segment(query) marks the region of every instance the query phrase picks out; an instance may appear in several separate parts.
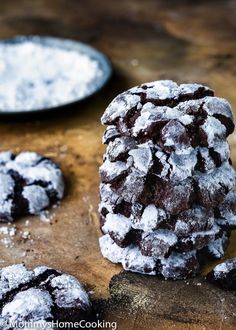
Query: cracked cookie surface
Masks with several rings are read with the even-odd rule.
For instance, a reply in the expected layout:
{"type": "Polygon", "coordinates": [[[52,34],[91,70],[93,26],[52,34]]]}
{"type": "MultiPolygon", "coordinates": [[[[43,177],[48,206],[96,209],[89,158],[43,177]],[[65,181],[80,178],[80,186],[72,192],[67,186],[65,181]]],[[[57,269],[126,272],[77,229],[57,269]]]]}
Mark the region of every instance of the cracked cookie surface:
{"type": "Polygon", "coordinates": [[[16,218],[28,214],[36,214],[63,198],[64,191],[64,182],[61,170],[53,161],[38,154],[33,152],[22,152],[17,155],[7,152],[0,152],[0,221],[12,221],[16,218]]]}
{"type": "Polygon", "coordinates": [[[151,274],[160,274],[169,278],[171,273],[175,279],[195,274],[204,256],[211,258],[219,258],[223,256],[229,242],[230,232],[236,225],[236,196],[234,192],[235,180],[235,172],[231,165],[229,146],[226,139],[234,130],[232,110],[226,99],[217,98],[209,87],[197,84],[177,84],[172,81],[156,81],[132,88],[116,97],[107,108],[102,118],[102,123],[108,126],[104,134],[103,143],[107,144],[107,149],[104,155],[104,161],[100,168],[101,183],[100,188],[101,201],[99,206],[101,230],[105,236],[100,241],[101,250],[104,256],[114,262],[121,262],[124,269],[151,274]],[[110,248],[117,257],[111,255],[110,248]]]}
{"type": "Polygon", "coordinates": [[[11,324],[19,322],[41,322],[44,324],[51,321],[68,321],[75,322],[89,317],[91,310],[91,303],[87,293],[79,281],[75,277],[44,266],[37,267],[33,270],[28,270],[22,263],[10,266],[0,269],[0,320],[3,325],[3,330],[11,330],[11,324]]]}

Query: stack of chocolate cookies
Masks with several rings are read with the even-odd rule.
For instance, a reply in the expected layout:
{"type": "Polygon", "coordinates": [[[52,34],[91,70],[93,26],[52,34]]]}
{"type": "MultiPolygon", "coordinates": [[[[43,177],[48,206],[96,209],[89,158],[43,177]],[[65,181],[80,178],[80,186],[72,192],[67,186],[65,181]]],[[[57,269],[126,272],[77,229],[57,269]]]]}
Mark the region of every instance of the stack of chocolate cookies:
{"type": "Polygon", "coordinates": [[[231,230],[236,228],[236,196],[234,192],[235,180],[235,172],[231,165],[229,145],[226,140],[227,136],[233,132],[234,126],[231,108],[226,100],[214,96],[213,90],[198,84],[184,84],[178,85],[172,81],[156,81],[133,88],[117,96],[107,108],[102,118],[102,123],[108,126],[104,134],[103,142],[108,145],[100,171],[101,182],[100,189],[101,201],[100,205],[101,229],[104,235],[100,239],[100,245],[103,256],[115,263],[122,263],[123,269],[153,275],[161,275],[167,278],[179,279],[194,275],[199,272],[199,266],[206,257],[221,258],[228,244],[231,230]]]}

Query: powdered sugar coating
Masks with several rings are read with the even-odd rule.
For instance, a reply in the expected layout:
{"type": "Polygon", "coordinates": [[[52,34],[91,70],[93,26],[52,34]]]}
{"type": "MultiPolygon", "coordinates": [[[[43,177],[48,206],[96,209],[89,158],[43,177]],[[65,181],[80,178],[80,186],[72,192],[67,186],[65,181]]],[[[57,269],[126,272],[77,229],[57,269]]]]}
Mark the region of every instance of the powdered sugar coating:
{"type": "Polygon", "coordinates": [[[3,296],[7,293],[17,288],[20,284],[29,282],[33,277],[33,273],[32,271],[28,271],[22,264],[16,264],[18,265],[14,265],[3,268],[0,271],[0,299],[3,299],[3,296]]]}
{"type": "Polygon", "coordinates": [[[132,227],[135,229],[139,229],[144,231],[145,232],[149,232],[158,228],[158,225],[164,221],[167,220],[167,216],[165,211],[163,209],[157,208],[154,204],[150,204],[145,208],[140,219],[138,219],[134,216],[131,217],[132,227]]]}
{"type": "Polygon", "coordinates": [[[190,276],[195,275],[199,272],[200,267],[198,261],[196,257],[196,251],[190,251],[192,252],[184,253],[173,253],[167,258],[161,259],[160,262],[160,268],[159,272],[167,279],[171,278],[172,279],[184,279],[190,276]]]}
{"type": "Polygon", "coordinates": [[[0,314],[0,318],[5,324],[4,330],[11,330],[9,322],[18,322],[22,321],[35,322],[39,321],[43,323],[50,320],[56,322],[57,320],[76,321],[89,317],[91,312],[91,305],[89,297],[87,293],[79,281],[74,277],[44,266],[36,267],[33,271],[29,271],[24,265],[20,264],[3,268],[0,272],[0,295],[1,299],[0,314]]]}
{"type": "Polygon", "coordinates": [[[0,173],[0,215],[2,216],[6,214],[6,216],[7,218],[11,216],[11,211],[13,203],[13,199],[12,197],[14,193],[15,183],[11,175],[9,175],[5,173],[0,173]]]}
{"type": "Polygon", "coordinates": [[[236,260],[234,259],[229,259],[231,260],[227,260],[224,262],[215,266],[214,271],[216,277],[223,275],[221,274],[223,273],[231,271],[233,269],[235,269],[236,265],[236,260]]]}
{"type": "Polygon", "coordinates": [[[130,248],[129,246],[127,253],[125,257],[122,261],[122,265],[125,270],[136,272],[143,274],[154,275],[156,274],[156,261],[153,257],[145,256],[140,252],[139,248],[135,246],[131,246],[130,248]]]}
{"type": "Polygon", "coordinates": [[[214,225],[210,230],[206,230],[201,232],[194,232],[189,235],[185,237],[180,237],[178,243],[178,250],[182,252],[184,252],[192,250],[199,250],[203,248],[215,240],[220,231],[220,227],[216,225],[214,225]]]}
{"type": "MultiPolygon", "coordinates": [[[[190,198],[193,193],[195,194],[193,187],[192,178],[197,182],[198,188],[198,197],[203,206],[210,203],[220,203],[225,194],[224,189],[231,190],[235,183],[235,172],[226,160],[220,167],[217,167],[216,161],[212,156],[212,152],[214,158],[217,153],[214,148],[209,153],[209,149],[202,147],[198,147],[189,154],[179,154],[172,152],[168,155],[157,147],[153,148],[151,143],[145,143],[129,151],[130,156],[124,161],[117,161],[111,162],[107,159],[100,168],[102,182],[112,184],[118,181],[122,183],[117,186],[111,187],[110,192],[115,194],[117,200],[122,196],[126,202],[134,202],[138,201],[145,189],[148,189],[148,184],[146,178],[153,174],[157,177],[173,184],[171,187],[165,186],[161,187],[160,183],[162,199],[161,203],[155,205],[171,213],[181,205],[184,206],[181,201],[184,197],[190,198]],[[158,150],[152,153],[152,148],[158,150]]],[[[111,198],[103,198],[104,194],[101,190],[102,203],[111,198]]],[[[109,202],[106,208],[112,212],[112,206],[109,202]]],[[[228,150],[228,143],[223,146],[228,150]]],[[[188,200],[185,207],[189,208],[188,200]]],[[[155,197],[151,202],[155,203],[155,197]]],[[[110,195],[106,193],[105,196],[110,195]]]]}
{"type": "Polygon", "coordinates": [[[162,275],[164,278],[181,279],[194,275],[199,272],[199,264],[196,257],[196,251],[191,252],[183,254],[177,253],[173,253],[168,257],[159,259],[152,257],[142,255],[141,252],[137,246],[131,245],[125,248],[121,248],[111,239],[109,235],[103,235],[99,240],[101,251],[103,256],[112,262],[117,263],[122,263],[123,269],[130,271],[148,275],[162,275]]]}
{"type": "Polygon", "coordinates": [[[90,302],[89,297],[87,293],[79,281],[74,277],[70,275],[63,274],[61,275],[53,278],[50,282],[52,288],[54,289],[52,293],[54,297],[54,299],[58,307],[63,308],[70,308],[74,307],[79,308],[79,307],[86,308],[86,309],[90,307],[90,302]]]}
{"type": "Polygon", "coordinates": [[[114,161],[118,159],[124,155],[128,153],[128,151],[135,148],[136,147],[136,143],[135,142],[132,138],[128,137],[118,137],[109,143],[107,150],[107,154],[110,161],[114,161]]]}
{"type": "Polygon", "coordinates": [[[123,199],[127,202],[133,202],[137,201],[139,196],[140,196],[143,191],[145,182],[145,174],[139,170],[134,168],[131,168],[128,175],[127,176],[124,181],[122,187],[118,189],[118,193],[120,190],[120,194],[121,194],[123,199]]]}
{"type": "Polygon", "coordinates": [[[206,249],[207,249],[207,253],[213,258],[215,259],[219,259],[223,257],[225,253],[225,251],[229,243],[229,235],[227,232],[223,232],[222,236],[218,238],[207,246],[206,249]]]}
{"type": "Polygon", "coordinates": [[[128,168],[127,164],[125,162],[119,161],[112,163],[107,159],[102,165],[100,168],[100,174],[103,181],[104,182],[111,182],[122,175],[123,174],[125,174],[128,168]]]}
{"type": "Polygon", "coordinates": [[[106,144],[118,137],[120,137],[120,134],[116,128],[115,125],[111,125],[109,126],[108,126],[104,133],[102,140],[103,144],[106,144]]]}
{"type": "Polygon", "coordinates": [[[217,119],[213,117],[208,117],[205,121],[203,125],[200,126],[200,130],[202,130],[206,136],[207,138],[207,145],[208,147],[212,147],[213,146],[215,142],[221,141],[225,139],[226,139],[226,129],[224,125],[217,119]]]}
{"type": "Polygon", "coordinates": [[[99,205],[99,211],[102,212],[100,211],[104,208],[109,212],[113,213],[113,210],[115,206],[121,198],[119,195],[114,192],[111,188],[111,184],[107,184],[101,183],[100,185],[100,189],[101,201],[99,205]]]}
{"type": "Polygon", "coordinates": [[[48,189],[54,190],[58,199],[60,199],[63,197],[64,189],[64,183],[62,177],[61,170],[51,161],[47,159],[43,159],[43,157],[35,153],[31,152],[22,152],[13,160],[5,164],[7,171],[11,170],[15,171],[26,180],[27,184],[31,184],[37,181],[42,181],[48,183],[48,189]]]}
{"type": "Polygon", "coordinates": [[[219,217],[216,221],[218,225],[224,228],[235,229],[236,227],[236,195],[234,191],[230,191],[226,196],[224,200],[217,208],[217,212],[219,215],[219,217]]]}
{"type": "Polygon", "coordinates": [[[48,207],[50,202],[48,196],[46,192],[42,187],[34,185],[30,185],[32,186],[28,186],[24,187],[22,193],[23,197],[29,201],[29,212],[32,214],[36,214],[47,207],[48,207]]]}
{"type": "Polygon", "coordinates": [[[106,221],[102,229],[104,233],[108,233],[113,236],[114,240],[122,242],[124,241],[127,235],[130,231],[131,229],[131,223],[130,219],[122,215],[118,214],[114,214],[108,213],[106,217],[106,221]]]}
{"type": "Polygon", "coordinates": [[[37,277],[38,276],[49,270],[51,270],[53,269],[46,266],[37,266],[33,271],[35,276],[37,277]]]}
{"type": "Polygon", "coordinates": [[[122,261],[125,257],[127,253],[128,249],[129,248],[122,248],[117,245],[108,234],[106,234],[99,238],[99,243],[101,251],[102,254],[104,258],[106,258],[112,262],[115,263],[121,263],[122,261]]]}
{"type": "Polygon", "coordinates": [[[33,152],[22,152],[16,156],[14,160],[19,166],[21,165],[23,167],[33,166],[37,164],[41,159],[41,157],[40,155],[33,152]]]}
{"type": "Polygon", "coordinates": [[[147,91],[146,92],[147,97],[146,97],[148,100],[157,98],[161,100],[169,99],[178,97],[177,96],[177,91],[178,85],[174,82],[170,80],[159,80],[161,81],[156,81],[148,83],[143,84],[143,85],[132,88],[131,90],[136,93],[139,93],[143,91],[143,89],[147,91]]]}
{"type": "Polygon", "coordinates": [[[185,115],[183,116],[177,109],[168,107],[166,106],[157,106],[150,102],[144,104],[140,111],[140,115],[139,116],[136,120],[133,127],[132,131],[133,137],[137,137],[141,134],[145,134],[145,132],[148,132],[157,122],[164,123],[173,120],[179,120],[179,122],[188,122],[189,124],[192,122],[193,118],[189,117],[187,121],[187,119],[185,115]]]}
{"type": "Polygon", "coordinates": [[[153,163],[152,148],[152,143],[145,143],[137,146],[137,148],[135,148],[130,151],[129,150],[129,155],[132,156],[133,160],[133,166],[138,170],[143,173],[147,174],[153,163]]]}
{"type": "Polygon", "coordinates": [[[64,183],[61,171],[58,166],[48,159],[34,152],[22,152],[16,156],[9,152],[0,152],[0,217],[2,221],[11,221],[20,215],[31,214],[37,214],[51,204],[63,197],[64,191],[64,183]]]}
{"type": "Polygon", "coordinates": [[[111,239],[109,235],[103,235],[99,240],[101,252],[103,256],[112,262],[117,263],[122,263],[123,269],[146,274],[155,275],[156,273],[155,271],[156,263],[155,259],[151,257],[146,257],[142,255],[138,247],[134,246],[130,246],[126,248],[121,248],[111,239]]]}
{"type": "Polygon", "coordinates": [[[210,272],[207,275],[207,280],[212,283],[224,289],[234,291],[235,293],[236,289],[235,277],[236,273],[236,258],[232,258],[234,259],[229,259],[218,265],[210,272]]]}
{"type": "Polygon", "coordinates": [[[144,85],[134,87],[127,91],[117,96],[111,103],[106,110],[102,118],[102,124],[109,124],[114,123],[117,118],[124,118],[126,115],[132,108],[137,107],[141,100],[140,94],[145,93],[145,101],[147,102],[155,100],[166,101],[173,99],[177,101],[183,99],[184,96],[193,95],[199,91],[204,91],[208,93],[212,92],[206,87],[201,85],[195,84],[182,84],[178,86],[176,83],[170,80],[163,80],[142,84],[144,85]]]}
{"type": "Polygon", "coordinates": [[[175,148],[176,152],[182,154],[184,150],[185,154],[186,153],[185,149],[190,150],[192,150],[191,143],[190,144],[191,141],[187,133],[187,131],[185,127],[182,123],[177,120],[171,120],[162,128],[161,133],[161,137],[163,142],[165,146],[175,148]]]}
{"type": "Polygon", "coordinates": [[[197,184],[198,188],[198,196],[200,203],[204,206],[215,206],[222,202],[225,196],[225,192],[229,192],[234,188],[235,184],[235,172],[228,162],[226,162],[220,167],[215,169],[209,173],[205,173],[197,174],[194,178],[197,184]]]}
{"type": "Polygon", "coordinates": [[[116,118],[120,117],[124,117],[128,110],[129,110],[136,106],[140,101],[141,100],[140,96],[130,93],[124,92],[116,97],[113,101],[108,107],[107,110],[102,117],[102,123],[111,123],[116,120],[116,118]]]}
{"type": "Polygon", "coordinates": [[[212,116],[217,115],[223,115],[228,118],[233,122],[234,121],[233,114],[231,106],[227,100],[222,98],[214,97],[205,97],[204,100],[204,104],[203,106],[207,113],[212,116]]]}
{"type": "Polygon", "coordinates": [[[157,258],[161,258],[166,256],[169,252],[176,244],[178,240],[177,236],[171,231],[169,230],[159,229],[161,230],[156,230],[152,232],[145,232],[142,234],[142,238],[140,244],[141,253],[146,256],[151,256],[157,258]]]}
{"type": "Polygon", "coordinates": [[[30,289],[17,293],[11,302],[10,302],[4,306],[1,313],[3,318],[8,322],[21,321],[26,321],[30,318],[33,321],[44,319],[46,320],[52,316],[51,309],[53,305],[53,301],[49,293],[40,289],[30,288],[30,289]]]}
{"type": "Polygon", "coordinates": [[[174,231],[178,237],[182,237],[194,232],[205,231],[210,230],[212,229],[215,222],[214,216],[213,212],[204,208],[199,206],[200,207],[194,207],[188,210],[182,212],[176,216],[175,223],[174,231]]]}
{"type": "Polygon", "coordinates": [[[217,224],[218,225],[222,228],[231,229],[236,229],[236,217],[235,215],[231,217],[226,219],[222,218],[218,218],[215,220],[217,224]]]}
{"type": "Polygon", "coordinates": [[[229,145],[227,141],[222,141],[220,142],[215,142],[213,148],[215,153],[216,152],[219,156],[220,158],[222,163],[229,159],[230,157],[230,150],[229,145]]]}
{"type": "Polygon", "coordinates": [[[103,256],[112,262],[117,263],[122,263],[123,269],[145,274],[154,275],[156,274],[155,267],[156,267],[156,263],[155,259],[151,257],[147,257],[143,256],[138,248],[134,246],[130,246],[126,248],[121,248],[111,239],[109,235],[103,235],[99,240],[101,252],[103,256]]]}
{"type": "MultiPolygon", "coordinates": [[[[162,186],[160,184],[160,190],[156,192],[155,197],[155,202],[157,206],[163,209],[168,213],[173,215],[178,214],[183,211],[191,207],[191,201],[194,190],[192,179],[188,178],[180,182],[165,181],[162,186]]],[[[157,188],[158,190],[158,185],[157,188]]]]}
{"type": "Polygon", "coordinates": [[[186,179],[194,175],[195,168],[197,163],[197,156],[195,150],[188,155],[181,155],[181,156],[176,153],[171,153],[167,162],[170,166],[169,173],[169,178],[173,180],[181,181],[186,179]]]}
{"type": "Polygon", "coordinates": [[[176,125],[169,138],[163,140],[164,145],[173,147],[177,152],[184,153],[191,152],[192,148],[192,139],[198,138],[192,130],[190,135],[185,129],[192,125],[198,126],[207,139],[205,142],[200,139],[198,143],[206,144],[211,147],[215,139],[223,139],[234,130],[232,110],[227,101],[213,96],[213,92],[208,87],[197,84],[184,84],[178,85],[171,81],[158,81],[145,84],[132,88],[118,96],[111,103],[106,110],[102,118],[102,124],[112,124],[116,124],[121,134],[127,133],[135,137],[142,135],[147,135],[152,139],[156,133],[153,136],[154,128],[158,131],[163,125],[170,125],[170,122],[176,122],[176,125]],[[178,136],[182,136],[179,141],[174,138],[174,135],[178,136]],[[199,123],[204,119],[203,124],[199,123]],[[185,135],[183,144],[183,134],[185,135]],[[175,130],[176,134],[172,135],[175,130]]]}
{"type": "Polygon", "coordinates": [[[0,203],[2,204],[9,196],[13,194],[14,190],[14,186],[15,186],[13,178],[9,175],[5,173],[0,173],[0,179],[1,183],[0,188],[0,203]]]}
{"type": "Polygon", "coordinates": [[[0,152],[0,166],[1,166],[5,164],[12,159],[12,155],[13,156],[11,152],[9,151],[4,151],[0,152]]]}
{"type": "MultiPolygon", "coordinates": [[[[199,164],[197,165],[197,169],[202,172],[207,172],[213,170],[216,166],[216,164],[213,158],[212,157],[209,149],[205,147],[201,147],[203,148],[196,148],[197,155],[199,164]]],[[[228,157],[224,158],[222,155],[221,163],[222,162],[226,161],[230,158],[228,157]]],[[[213,147],[213,152],[216,152],[214,148],[213,147]]]]}

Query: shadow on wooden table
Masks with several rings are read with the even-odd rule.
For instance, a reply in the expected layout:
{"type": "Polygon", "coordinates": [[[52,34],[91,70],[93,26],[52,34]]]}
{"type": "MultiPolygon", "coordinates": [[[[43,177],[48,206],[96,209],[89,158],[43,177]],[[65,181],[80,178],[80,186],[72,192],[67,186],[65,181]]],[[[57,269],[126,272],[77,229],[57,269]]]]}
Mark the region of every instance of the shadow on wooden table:
{"type": "Polygon", "coordinates": [[[236,329],[236,316],[235,311],[236,301],[236,297],[233,293],[224,291],[210,284],[202,277],[181,281],[167,281],[154,277],[148,277],[138,274],[124,272],[113,277],[110,283],[110,292],[111,298],[106,301],[101,301],[97,302],[97,307],[101,314],[100,318],[110,322],[117,322],[117,329],[156,329],[161,330],[174,328],[175,329],[236,329]]]}

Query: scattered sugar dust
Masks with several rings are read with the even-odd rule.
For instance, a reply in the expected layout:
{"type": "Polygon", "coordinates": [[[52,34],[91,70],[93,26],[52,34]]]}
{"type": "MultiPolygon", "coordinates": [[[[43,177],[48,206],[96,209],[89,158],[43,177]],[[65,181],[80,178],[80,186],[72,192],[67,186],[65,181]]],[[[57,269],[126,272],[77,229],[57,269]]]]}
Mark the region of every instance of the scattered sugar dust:
{"type": "MultiPolygon", "coordinates": [[[[31,222],[28,218],[24,222],[24,227],[22,228],[18,228],[17,226],[17,222],[15,223],[7,223],[2,225],[2,227],[0,224],[0,245],[4,246],[6,248],[12,248],[15,246],[16,242],[23,242],[30,241],[30,243],[33,243],[33,239],[30,230],[29,226],[30,227],[31,222]]],[[[43,211],[41,211],[38,216],[39,220],[47,224],[52,224],[55,218],[56,214],[55,212],[47,210],[43,211]]],[[[59,201],[58,203],[53,205],[52,208],[55,209],[61,206],[60,205],[59,201]]]]}

